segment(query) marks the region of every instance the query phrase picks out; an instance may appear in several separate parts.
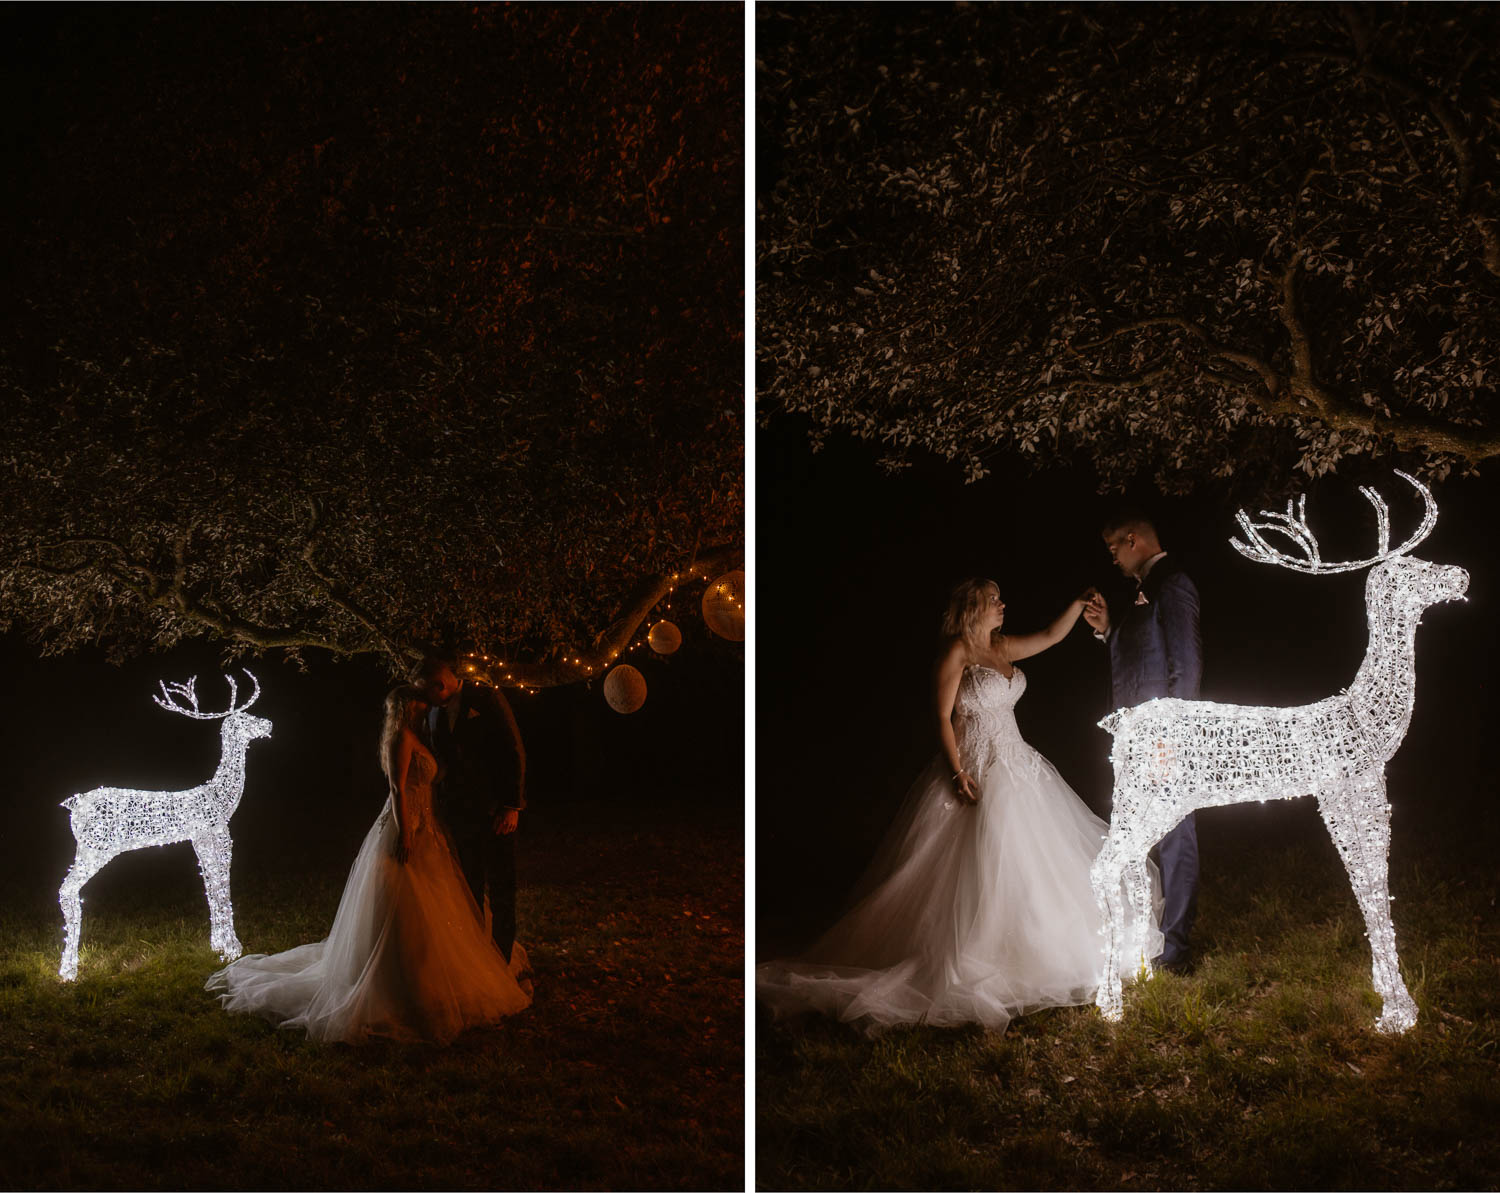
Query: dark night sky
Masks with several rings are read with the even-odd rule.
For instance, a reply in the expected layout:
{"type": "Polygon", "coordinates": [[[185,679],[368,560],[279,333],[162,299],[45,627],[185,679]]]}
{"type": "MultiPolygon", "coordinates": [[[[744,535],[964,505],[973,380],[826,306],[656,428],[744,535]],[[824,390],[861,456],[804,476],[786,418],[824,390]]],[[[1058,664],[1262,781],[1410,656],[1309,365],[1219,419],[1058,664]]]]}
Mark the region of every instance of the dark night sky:
{"type": "MultiPolygon", "coordinates": [[[[891,477],[880,470],[869,447],[839,436],[813,455],[800,425],[783,417],[758,433],[757,855],[758,957],[794,947],[825,922],[877,842],[911,780],[937,747],[929,694],[938,623],[950,585],[971,573],[996,578],[1007,600],[1007,626],[1021,632],[1041,627],[1086,585],[1120,586],[1095,529],[1103,505],[1086,473],[1066,469],[1030,477],[999,460],[991,478],[966,486],[957,469],[934,460],[891,477]]],[[[1492,478],[1435,484],[1439,523],[1416,556],[1465,566],[1471,574],[1468,603],[1436,606],[1427,613],[1417,639],[1417,702],[1411,730],[1388,770],[1397,852],[1416,835],[1455,856],[1492,837],[1490,805],[1495,785],[1478,750],[1498,712],[1491,672],[1496,655],[1500,569],[1492,544],[1500,487],[1492,478]]],[[[1365,649],[1364,572],[1315,578],[1250,562],[1230,548],[1234,508],[1204,498],[1154,503],[1166,545],[1184,559],[1202,594],[1206,700],[1289,705],[1320,699],[1349,684],[1365,649]]],[[[1109,710],[1105,653],[1081,624],[1065,642],[1024,664],[1029,686],[1017,712],[1022,729],[1096,812],[1105,813],[1111,780],[1107,736],[1095,723],[1109,710]]],[[[1328,843],[1310,800],[1212,810],[1200,818],[1205,870],[1233,867],[1242,841],[1278,842],[1311,832],[1328,843]]],[[[1373,550],[1374,516],[1349,477],[1331,477],[1307,487],[1309,517],[1328,559],[1373,550]]],[[[1405,537],[1421,513],[1416,495],[1394,476],[1380,486],[1391,504],[1394,536],[1405,537]]]]}

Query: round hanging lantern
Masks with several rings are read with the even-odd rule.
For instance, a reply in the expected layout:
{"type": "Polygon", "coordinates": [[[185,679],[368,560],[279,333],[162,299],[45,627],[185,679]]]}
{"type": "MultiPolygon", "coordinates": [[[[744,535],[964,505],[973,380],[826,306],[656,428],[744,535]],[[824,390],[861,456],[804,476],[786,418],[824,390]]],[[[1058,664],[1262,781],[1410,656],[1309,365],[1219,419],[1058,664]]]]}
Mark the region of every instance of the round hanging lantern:
{"type": "Polygon", "coordinates": [[[661,655],[670,655],[680,647],[682,640],[681,632],[671,621],[663,620],[656,623],[649,631],[647,640],[652,650],[661,655]]]}
{"type": "Polygon", "coordinates": [[[743,641],[745,637],[744,619],[745,615],[745,574],[743,570],[736,570],[722,575],[710,583],[703,596],[702,611],[705,622],[715,634],[732,641],[743,641]]]}
{"type": "Polygon", "coordinates": [[[603,691],[606,701],[614,711],[624,714],[633,713],[643,705],[647,691],[646,683],[641,673],[632,666],[626,664],[615,667],[604,680],[603,691]]]}

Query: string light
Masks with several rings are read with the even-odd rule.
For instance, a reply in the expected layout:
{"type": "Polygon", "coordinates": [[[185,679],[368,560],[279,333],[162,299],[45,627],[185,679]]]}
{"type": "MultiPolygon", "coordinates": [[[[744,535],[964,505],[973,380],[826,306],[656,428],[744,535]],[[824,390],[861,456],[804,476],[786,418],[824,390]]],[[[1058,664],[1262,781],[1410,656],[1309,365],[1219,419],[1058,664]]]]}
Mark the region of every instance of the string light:
{"type": "Polygon", "coordinates": [[[1354,682],[1346,691],[1309,705],[1285,709],[1160,698],[1113,712],[1099,724],[1113,735],[1114,801],[1110,828],[1090,876],[1105,919],[1106,966],[1096,1002],[1108,1020],[1122,1017],[1121,964],[1126,959],[1150,973],[1143,932],[1151,896],[1145,865],[1147,851],[1197,808],[1313,795],[1348,874],[1372,945],[1372,982],[1383,1003],[1376,1029],[1395,1034],[1413,1027],[1418,1011],[1401,977],[1387,890],[1391,808],[1386,798],[1384,769],[1405,736],[1414,706],[1414,641],[1422,612],[1433,603],[1463,598],[1469,578],[1464,569],[1411,558],[1406,554],[1428,535],[1436,522],[1437,506],[1429,490],[1412,476],[1397,472],[1422,494],[1426,512],[1419,530],[1401,546],[1391,550],[1386,504],[1369,487],[1361,490],[1377,513],[1378,554],[1354,564],[1323,562],[1305,517],[1305,499],[1259,524],[1237,515],[1247,540],[1230,542],[1249,558],[1313,575],[1372,566],[1365,588],[1370,643],[1354,682]],[[1290,556],[1268,545],[1260,532],[1274,529],[1294,542],[1300,556],[1290,556]],[[1125,902],[1136,910],[1131,939],[1124,940],[1125,902]]]}
{"type": "MultiPolygon", "coordinates": [[[[647,630],[640,629],[628,644],[608,650],[597,664],[580,656],[561,656],[558,666],[578,668],[591,682],[596,670],[605,673],[605,679],[621,668],[613,666],[620,657],[649,647],[657,657],[673,653],[681,644],[681,631],[667,618],[661,618],[647,630]]],[[[704,614],[710,628],[719,635],[738,641],[744,637],[744,572],[735,570],[722,576],[704,592],[704,614]]],[[[532,695],[538,688],[512,674],[508,663],[478,650],[465,655],[465,671],[480,680],[532,695]]],[[[683,581],[708,580],[708,574],[691,571],[672,574],[666,593],[657,604],[670,614],[676,586],[683,581]]]]}
{"type": "Polygon", "coordinates": [[[241,956],[242,948],[234,930],[230,886],[232,847],[229,823],[243,793],[248,742],[271,734],[271,721],[246,713],[261,693],[254,675],[245,670],[255,689],[243,705],[236,705],[237,687],[233,678],[225,675],[230,691],[229,709],[220,713],[200,712],[195,691],[196,676],[184,684],[159,683],[163,694],[152,698],[166,710],[196,719],[221,721],[221,759],[213,777],[198,787],[176,793],[103,787],[70,797],[61,804],[70,810],[70,824],[77,844],[76,857],[58,893],[66,930],[59,976],[68,981],[77,977],[83,886],[117,855],[139,849],[189,840],[198,858],[210,911],[212,948],[227,962],[241,956]]]}

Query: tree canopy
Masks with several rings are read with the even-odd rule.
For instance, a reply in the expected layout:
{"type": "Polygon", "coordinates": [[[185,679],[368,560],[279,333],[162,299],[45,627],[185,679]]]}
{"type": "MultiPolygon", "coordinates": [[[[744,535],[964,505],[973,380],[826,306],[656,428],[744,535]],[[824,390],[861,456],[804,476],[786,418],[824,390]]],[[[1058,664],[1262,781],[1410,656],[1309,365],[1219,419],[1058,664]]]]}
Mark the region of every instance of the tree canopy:
{"type": "Polygon", "coordinates": [[[596,655],[629,633],[674,579],[733,563],[742,539],[743,16],[737,5],[301,5],[53,10],[14,44],[12,223],[19,228],[0,348],[0,624],[21,628],[55,652],[99,641],[122,656],[206,634],[244,650],[324,648],[402,658],[424,644],[464,641],[535,665],[512,676],[541,684],[570,677],[557,660],[596,655]]]}
{"type": "Polygon", "coordinates": [[[1044,464],[1090,461],[1107,488],[1148,472],[1169,493],[1209,484],[1269,491],[1293,479],[1394,457],[1439,477],[1500,455],[1495,403],[1500,375],[1500,90],[1497,11],[1487,5],[961,5],[758,8],[759,144],[776,155],[761,173],[757,287],[761,417],[794,411],[811,418],[815,439],[835,429],[883,444],[892,467],[920,449],[939,453],[980,477],[1000,454],[1044,464]]]}

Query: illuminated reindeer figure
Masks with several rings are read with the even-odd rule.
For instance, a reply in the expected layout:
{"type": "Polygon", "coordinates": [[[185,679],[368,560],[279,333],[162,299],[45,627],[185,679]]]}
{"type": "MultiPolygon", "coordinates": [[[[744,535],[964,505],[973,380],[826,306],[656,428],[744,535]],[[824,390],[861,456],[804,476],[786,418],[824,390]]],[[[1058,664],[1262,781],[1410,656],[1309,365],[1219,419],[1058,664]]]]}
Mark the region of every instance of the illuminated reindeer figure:
{"type": "Polygon", "coordinates": [[[1113,735],[1114,803],[1110,829],[1090,876],[1105,917],[1106,965],[1096,1001],[1107,1020],[1121,1018],[1121,962],[1150,971],[1144,935],[1152,911],[1146,852],[1189,813],[1203,807],[1313,795],[1348,873],[1371,943],[1373,984],[1384,1005],[1376,1026],[1383,1032],[1403,1032],[1415,1024],[1417,1009],[1400,975],[1388,893],[1389,807],[1383,770],[1407,733],[1414,701],[1414,636],[1424,609],[1437,602],[1464,598],[1469,576],[1462,568],[1414,559],[1407,554],[1432,532],[1438,511],[1430,491],[1412,476],[1396,472],[1419,491],[1425,503],[1424,521],[1408,541],[1391,550],[1387,505],[1372,488],[1360,488],[1377,515],[1378,552],[1357,562],[1325,563],[1306,521],[1305,496],[1283,514],[1262,511],[1263,523],[1236,514],[1247,541],[1231,540],[1233,546],[1251,559],[1315,575],[1372,567],[1365,587],[1370,642],[1354,682],[1345,692],[1301,707],[1256,707],[1159,698],[1113,712],[1099,723],[1113,735]],[[1289,555],[1270,546],[1260,532],[1269,530],[1285,535],[1301,554],[1289,555]],[[1137,910],[1135,940],[1124,942],[1124,899],[1137,910]]]}
{"type": "Polygon", "coordinates": [[[243,794],[247,746],[252,739],[271,736],[271,722],[245,712],[261,694],[257,680],[246,670],[255,689],[243,705],[238,705],[236,680],[226,675],[230,691],[229,710],[219,713],[199,712],[195,690],[196,676],[185,684],[161,684],[162,695],[152,697],[161,707],[198,720],[221,720],[221,759],[213,777],[199,787],[177,792],[139,791],[102,786],[61,802],[70,810],[71,828],[77,843],[76,858],[62,885],[59,898],[65,920],[65,941],[59,975],[67,981],[77,978],[82,886],[117,855],[146,847],[190,841],[198,858],[211,914],[211,945],[225,961],[239,957],[243,950],[234,930],[230,892],[231,838],[228,823],[243,794]]]}

